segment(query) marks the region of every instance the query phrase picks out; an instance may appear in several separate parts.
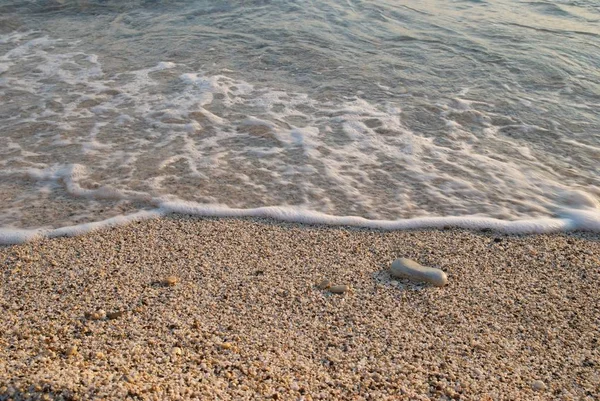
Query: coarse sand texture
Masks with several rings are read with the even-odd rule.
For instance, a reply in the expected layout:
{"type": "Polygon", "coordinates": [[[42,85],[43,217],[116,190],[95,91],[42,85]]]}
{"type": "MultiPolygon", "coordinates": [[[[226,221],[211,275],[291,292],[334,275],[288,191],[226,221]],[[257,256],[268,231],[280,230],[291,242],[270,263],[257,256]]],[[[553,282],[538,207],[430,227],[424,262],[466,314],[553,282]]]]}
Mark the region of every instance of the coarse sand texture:
{"type": "Polygon", "coordinates": [[[276,223],[268,220],[212,219],[178,216],[150,220],[70,238],[47,239],[0,248],[0,400],[46,399],[239,400],[597,400],[600,394],[600,235],[583,233],[519,236],[459,230],[383,231],[276,223]],[[392,261],[407,257],[425,266],[441,269],[447,276],[447,285],[436,287],[389,276],[392,261]]]}

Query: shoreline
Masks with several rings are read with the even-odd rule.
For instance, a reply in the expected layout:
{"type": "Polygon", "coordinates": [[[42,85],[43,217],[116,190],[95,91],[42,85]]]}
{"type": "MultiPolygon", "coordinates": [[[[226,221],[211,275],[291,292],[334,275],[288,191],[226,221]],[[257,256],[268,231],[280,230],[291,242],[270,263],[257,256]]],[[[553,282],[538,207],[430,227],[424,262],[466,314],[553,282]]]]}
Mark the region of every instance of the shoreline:
{"type": "Polygon", "coordinates": [[[291,206],[269,206],[246,209],[234,208],[223,205],[207,205],[185,202],[163,202],[159,200],[152,200],[158,207],[150,209],[143,208],[129,214],[119,215],[102,220],[52,228],[0,228],[0,245],[14,245],[47,238],[72,237],[152,219],[193,217],[203,219],[219,218],[228,219],[247,219],[281,224],[322,225],[327,227],[358,228],[387,231],[426,230],[435,229],[439,230],[456,229],[479,231],[492,231],[503,234],[525,235],[581,232],[600,233],[600,204],[583,194],[573,193],[574,200],[570,201],[571,206],[563,208],[558,215],[551,217],[528,218],[515,220],[505,220],[496,218],[471,215],[436,217],[420,217],[392,220],[373,220],[358,216],[336,216],[291,206]]]}
{"type": "Polygon", "coordinates": [[[600,338],[600,234],[587,232],[520,235],[450,229],[387,231],[360,228],[307,225],[252,218],[208,218],[172,215],[96,231],[76,237],[62,237],[0,247],[1,273],[0,300],[6,332],[0,334],[0,384],[0,399],[31,399],[45,394],[52,399],[93,397],[155,399],[387,399],[590,399],[600,391],[598,342],[600,338]],[[444,269],[450,282],[443,289],[391,279],[386,270],[395,258],[408,257],[426,265],[444,269]],[[316,288],[322,279],[353,287],[351,292],[338,295],[316,288]],[[174,286],[160,284],[168,276],[177,277],[174,286]]]}

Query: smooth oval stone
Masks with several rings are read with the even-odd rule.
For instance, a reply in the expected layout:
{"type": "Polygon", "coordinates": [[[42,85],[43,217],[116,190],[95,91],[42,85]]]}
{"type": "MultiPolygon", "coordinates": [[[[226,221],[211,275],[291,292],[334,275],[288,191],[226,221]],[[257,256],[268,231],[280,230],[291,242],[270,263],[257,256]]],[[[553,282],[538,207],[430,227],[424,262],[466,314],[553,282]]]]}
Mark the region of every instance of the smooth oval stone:
{"type": "Polygon", "coordinates": [[[446,273],[440,269],[423,266],[413,260],[405,258],[401,258],[394,261],[391,266],[391,272],[392,276],[400,278],[406,278],[413,281],[426,282],[439,287],[446,285],[448,280],[446,273]]]}
{"type": "Polygon", "coordinates": [[[350,289],[351,288],[347,285],[337,285],[329,287],[329,291],[336,294],[341,294],[349,291],[350,289]]]}

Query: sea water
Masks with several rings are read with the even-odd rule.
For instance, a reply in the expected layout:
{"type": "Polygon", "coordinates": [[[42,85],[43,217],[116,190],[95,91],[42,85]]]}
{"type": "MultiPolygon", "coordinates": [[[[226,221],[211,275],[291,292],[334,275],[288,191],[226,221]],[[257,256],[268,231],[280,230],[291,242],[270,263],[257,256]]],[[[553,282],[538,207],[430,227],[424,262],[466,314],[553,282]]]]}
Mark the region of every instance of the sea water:
{"type": "Polygon", "coordinates": [[[215,216],[267,216],[289,221],[353,225],[391,229],[454,226],[495,229],[513,232],[542,232],[582,229],[600,231],[600,5],[594,0],[523,1],[519,0],[297,0],[0,0],[0,242],[15,243],[40,235],[72,235],[103,226],[175,212],[215,216]]]}

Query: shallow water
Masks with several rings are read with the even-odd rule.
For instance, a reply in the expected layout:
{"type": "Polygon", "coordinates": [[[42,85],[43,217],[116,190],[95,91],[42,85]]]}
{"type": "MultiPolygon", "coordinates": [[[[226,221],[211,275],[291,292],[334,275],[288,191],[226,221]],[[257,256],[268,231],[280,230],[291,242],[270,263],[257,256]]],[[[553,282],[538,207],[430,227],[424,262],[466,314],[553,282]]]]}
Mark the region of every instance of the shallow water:
{"type": "Polygon", "coordinates": [[[489,1],[223,1],[12,0],[0,2],[0,139],[0,227],[7,229],[65,227],[158,208],[206,214],[209,205],[242,209],[278,206],[295,216],[358,216],[373,220],[474,216],[508,221],[542,219],[563,215],[566,207],[587,208],[595,222],[600,188],[600,7],[595,0],[536,1],[499,0],[489,1]]]}

